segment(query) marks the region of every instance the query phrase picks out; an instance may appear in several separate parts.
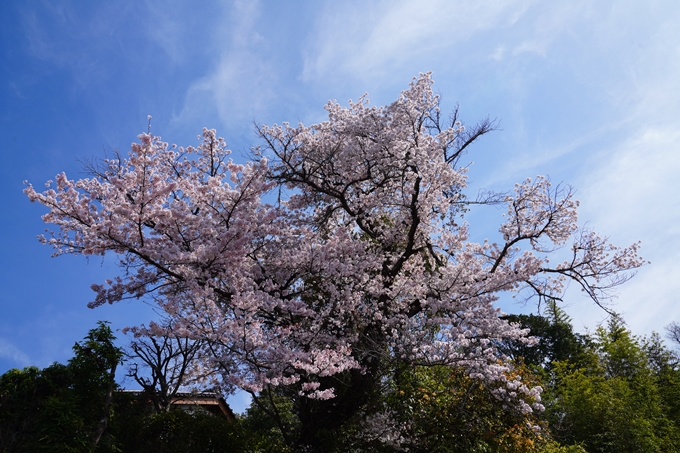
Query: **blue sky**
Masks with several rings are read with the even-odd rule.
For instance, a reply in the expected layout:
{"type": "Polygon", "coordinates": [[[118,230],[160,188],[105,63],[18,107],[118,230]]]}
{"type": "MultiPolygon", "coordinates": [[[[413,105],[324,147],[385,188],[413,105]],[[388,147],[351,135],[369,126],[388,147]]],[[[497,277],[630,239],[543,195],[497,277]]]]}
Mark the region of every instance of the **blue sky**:
{"type": "MultiPolygon", "coordinates": [[[[635,334],[649,334],[680,318],[680,113],[680,3],[674,0],[544,2],[528,0],[492,1],[227,1],[125,1],[4,1],[0,7],[0,180],[4,201],[0,226],[5,241],[0,262],[0,372],[33,364],[43,366],[70,358],[72,345],[101,319],[109,320],[116,329],[146,321],[154,315],[149,306],[133,301],[91,310],[85,305],[94,296],[88,286],[116,274],[115,258],[50,257],[52,251],[35,240],[45,227],[39,218],[45,209],[27,202],[21,181],[28,180],[37,187],[63,170],[73,178],[83,173],[80,161],[118,149],[125,152],[153,115],[152,132],[180,145],[194,144],[203,126],[217,129],[238,157],[257,144],[252,122],[269,124],[282,121],[311,123],[324,120],[323,105],[331,98],[344,103],[367,92],[374,105],[390,103],[418,72],[432,71],[436,90],[442,94],[444,111],[459,103],[463,119],[470,124],[488,116],[500,119],[502,130],[485,137],[469,152],[471,191],[481,188],[503,190],[528,177],[548,174],[554,182],[572,183],[581,202],[580,220],[622,246],[641,239],[643,256],[653,262],[619,290],[613,309],[622,313],[635,334]]],[[[567,293],[568,311],[579,330],[595,327],[606,315],[573,288],[567,293]]],[[[470,216],[474,237],[495,239],[502,212],[493,209],[470,216]]],[[[502,304],[506,311],[530,311],[536,307],[502,304]]]]}

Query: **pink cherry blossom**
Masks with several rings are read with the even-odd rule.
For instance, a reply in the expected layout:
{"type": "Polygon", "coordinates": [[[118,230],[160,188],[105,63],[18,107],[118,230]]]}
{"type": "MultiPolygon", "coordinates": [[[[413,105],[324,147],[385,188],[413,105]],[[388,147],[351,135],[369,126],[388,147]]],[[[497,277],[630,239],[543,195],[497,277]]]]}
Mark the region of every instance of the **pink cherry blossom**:
{"type": "MultiPolygon", "coordinates": [[[[565,280],[575,280],[595,302],[602,304],[614,286],[626,280],[643,262],[637,255],[639,244],[617,249],[595,233],[577,227],[577,202],[568,186],[554,186],[544,176],[518,183],[511,195],[493,198],[508,205],[498,242],[469,242],[467,225],[462,219],[473,201],[465,197],[468,170],[457,162],[470,143],[493,128],[489,122],[468,130],[455,118],[445,125],[429,74],[420,74],[391,106],[372,107],[365,96],[345,108],[335,102],[327,103],[328,121],[310,126],[272,125],[258,128],[263,143],[256,151],[257,159],[242,165],[231,161],[225,141],[212,130],[204,129],[198,147],[173,147],[150,134],[141,134],[126,158],[109,159],[89,178],[72,180],[62,173],[41,193],[28,184],[24,193],[50,210],[42,218],[56,229],[40,239],[54,248],[56,254],[117,255],[123,273],[92,287],[96,295],[90,307],[131,299],[153,299],[182,333],[212,346],[201,367],[221,374],[224,387],[234,385],[254,394],[279,385],[294,386],[300,398],[332,401],[338,398],[337,379],[357,387],[375,385],[390,363],[458,365],[467,368],[469,376],[491,382],[504,382],[495,395],[524,414],[540,407],[540,388],[529,389],[518,381],[506,379],[511,365],[494,347],[502,340],[526,338],[527,332],[503,320],[495,303],[501,293],[531,291],[542,297],[560,298],[565,280]],[[573,257],[551,268],[548,260],[552,253],[572,241],[573,257]],[[262,200],[271,193],[280,200],[272,206],[262,200]]],[[[366,395],[357,389],[353,395],[359,408],[366,395]]]]}

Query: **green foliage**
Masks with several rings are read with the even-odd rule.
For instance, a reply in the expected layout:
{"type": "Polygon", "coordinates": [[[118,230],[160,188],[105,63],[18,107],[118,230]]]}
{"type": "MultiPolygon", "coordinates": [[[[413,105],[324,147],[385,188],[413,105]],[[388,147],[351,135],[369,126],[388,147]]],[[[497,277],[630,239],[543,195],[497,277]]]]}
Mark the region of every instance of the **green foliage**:
{"type": "Polygon", "coordinates": [[[29,367],[22,370],[13,369],[0,376],[0,452],[91,452],[98,448],[111,448],[110,439],[106,436],[103,443],[99,442],[106,427],[111,409],[109,398],[115,387],[115,369],[121,358],[121,351],[112,344],[115,339],[107,323],[99,322],[97,328],[91,330],[83,341],[74,345],[75,356],[65,365],[56,363],[42,370],[35,367],[29,367]]]}
{"type": "MultiPolygon", "coordinates": [[[[115,380],[116,369],[123,356],[123,351],[114,345],[115,338],[107,322],[99,321],[97,328],[90,330],[84,340],[74,345],[75,356],[69,361],[68,365],[72,370],[72,387],[74,395],[78,402],[79,412],[85,421],[85,428],[90,434],[89,451],[93,451],[97,448],[102,437],[107,430],[113,407],[113,394],[117,387],[115,380]]],[[[100,447],[109,449],[113,448],[112,441],[109,437],[105,435],[104,442],[100,447]]]]}
{"type": "MultiPolygon", "coordinates": [[[[404,447],[413,452],[541,452],[540,448],[549,443],[533,426],[536,420],[533,416],[508,411],[490,392],[490,388],[467,376],[463,370],[444,366],[422,367],[409,367],[403,366],[383,381],[383,390],[379,398],[372,401],[376,406],[369,411],[386,414],[383,424],[359,414],[345,423],[335,431],[323,433],[319,436],[325,452],[387,452],[402,451],[404,447]]],[[[258,440],[256,451],[285,451],[285,440],[278,426],[269,415],[273,410],[272,403],[289,426],[295,426],[296,407],[280,394],[270,399],[261,394],[258,399],[259,405],[253,403],[242,422],[243,428],[258,440]]],[[[533,374],[527,368],[518,368],[510,378],[520,373],[529,387],[535,383],[533,374]]]]}
{"type": "Polygon", "coordinates": [[[101,322],[82,341],[74,345],[74,357],[65,365],[56,363],[42,370],[36,367],[29,367],[22,370],[13,369],[0,376],[0,453],[62,452],[67,453],[94,452],[135,452],[150,453],[247,451],[248,442],[238,423],[230,423],[225,417],[215,416],[199,410],[189,413],[178,410],[157,414],[152,413],[152,406],[126,393],[116,392],[115,371],[122,358],[122,351],[113,344],[114,337],[107,323],[101,322]]]}
{"type": "Polygon", "coordinates": [[[237,423],[230,423],[226,418],[214,415],[198,410],[189,413],[182,410],[171,410],[166,412],[149,414],[141,419],[135,429],[122,434],[126,437],[121,439],[122,450],[127,452],[148,453],[189,453],[232,452],[245,451],[246,441],[237,423]]]}
{"type": "Polygon", "coordinates": [[[507,342],[500,347],[501,351],[513,358],[519,360],[535,369],[541,369],[550,370],[554,361],[576,361],[583,352],[587,338],[574,332],[569,316],[554,301],[548,300],[547,305],[547,316],[527,315],[510,315],[505,317],[508,321],[517,323],[523,328],[529,328],[531,336],[538,338],[538,343],[531,347],[519,341],[507,342]]]}
{"type": "Polygon", "coordinates": [[[652,362],[644,341],[633,336],[619,316],[613,316],[606,327],[600,327],[590,339],[579,359],[554,363],[552,379],[552,401],[547,405],[549,409],[547,415],[554,437],[564,444],[582,443],[590,453],[603,452],[680,452],[680,432],[669,396],[676,395],[680,388],[678,384],[679,370],[664,359],[663,349],[659,343],[654,346],[657,352],[656,365],[652,362]]]}
{"type": "Polygon", "coordinates": [[[61,394],[50,396],[46,399],[42,408],[39,426],[38,446],[35,451],[74,453],[90,451],[90,431],[87,425],[87,420],[83,415],[78,401],[71,392],[60,392],[61,394]]]}
{"type": "Polygon", "coordinates": [[[538,453],[587,453],[585,449],[580,445],[573,445],[565,446],[553,441],[549,441],[540,446],[536,451],[538,453]]]}
{"type": "Polygon", "coordinates": [[[287,445],[287,440],[284,436],[284,432],[290,433],[299,431],[299,422],[295,413],[292,400],[281,395],[277,395],[273,394],[262,394],[257,397],[257,402],[253,401],[241,422],[243,429],[248,433],[253,451],[264,452],[287,452],[291,450],[287,445]],[[275,411],[278,417],[271,416],[275,411]],[[275,420],[280,420],[281,427],[275,420]]]}
{"type": "MultiPolygon", "coordinates": [[[[442,366],[395,367],[380,380],[379,391],[366,397],[372,413],[387,414],[383,426],[360,413],[339,422],[336,428],[315,433],[317,443],[327,452],[368,452],[385,453],[407,448],[410,452],[559,453],[660,453],[680,451],[680,361],[677,354],[667,349],[657,334],[645,339],[634,336],[617,315],[591,335],[574,334],[569,318],[557,305],[550,306],[546,317],[519,315],[511,319],[531,329],[540,342],[532,348],[517,342],[501,346],[515,357],[515,369],[506,376],[510,379],[520,376],[527,387],[542,386],[545,413],[524,414],[510,411],[491,393],[494,387],[469,377],[460,369],[442,366]]],[[[237,422],[198,410],[190,413],[174,410],[157,414],[148,402],[128,393],[110,393],[116,387],[112,376],[121,359],[120,350],[113,345],[113,336],[107,324],[101,323],[74,347],[75,356],[65,365],[56,363],[42,370],[35,367],[11,370],[0,377],[0,452],[123,452],[156,453],[195,452],[297,452],[293,439],[299,438],[305,409],[303,399],[282,386],[270,394],[265,390],[237,422]],[[92,442],[106,421],[98,442],[92,442]]],[[[337,401],[351,400],[350,393],[337,401]]],[[[335,404],[333,400],[313,404],[335,404]]]]}
{"type": "Polygon", "coordinates": [[[45,451],[54,445],[56,451],[79,451],[77,447],[83,443],[83,419],[77,413],[77,403],[72,396],[69,389],[71,372],[66,366],[55,363],[42,371],[36,367],[28,367],[23,370],[12,369],[0,376],[0,452],[24,452],[45,451]]]}
{"type": "Polygon", "coordinates": [[[590,375],[580,370],[558,370],[562,373],[559,392],[560,411],[553,414],[556,422],[552,424],[554,435],[564,443],[580,441],[587,445],[590,452],[628,452],[659,451],[654,438],[654,428],[646,414],[646,407],[640,407],[642,402],[636,399],[636,395],[624,379],[618,377],[606,379],[603,375],[590,375]]]}
{"type": "MultiPolygon", "coordinates": [[[[388,407],[400,417],[400,421],[409,427],[409,437],[413,439],[409,446],[410,451],[435,452],[534,452],[543,442],[535,417],[510,411],[491,394],[492,387],[470,378],[460,368],[440,367],[420,367],[402,370],[394,381],[392,390],[388,397],[388,407]]],[[[523,381],[530,387],[537,384],[535,376],[525,367],[518,366],[507,378],[523,377],[523,381]]]]}
{"type": "Polygon", "coordinates": [[[524,361],[542,377],[543,402],[547,409],[542,418],[554,439],[563,445],[581,445],[587,452],[680,452],[680,370],[677,356],[664,346],[657,334],[645,340],[634,336],[628,329],[620,316],[612,316],[607,325],[599,328],[593,335],[580,335],[573,332],[571,321],[564,311],[553,302],[549,302],[546,316],[523,315],[509,316],[508,319],[530,329],[532,335],[538,338],[538,344],[530,347],[518,342],[511,342],[502,346],[502,350],[519,361],[524,361]]]}
{"type": "MultiPolygon", "coordinates": [[[[527,415],[510,412],[491,394],[492,388],[467,376],[460,370],[449,367],[401,367],[383,378],[381,395],[370,402],[382,412],[390,414],[391,422],[380,435],[367,435],[366,427],[372,423],[360,414],[325,437],[324,451],[390,452],[406,446],[411,452],[524,452],[547,453],[680,452],[680,372],[677,356],[664,347],[657,335],[647,339],[635,338],[619,316],[613,316],[608,324],[589,336],[574,333],[569,317],[556,304],[550,304],[546,316],[515,316],[510,319],[530,328],[539,341],[536,346],[528,347],[519,342],[502,345],[515,359],[515,369],[508,379],[520,374],[528,387],[539,385],[545,389],[542,397],[546,412],[527,415]],[[402,434],[407,440],[400,445],[393,438],[402,434]],[[388,442],[390,428],[395,436],[388,442]]],[[[265,403],[263,407],[251,407],[243,421],[244,428],[250,433],[257,432],[263,451],[283,451],[284,439],[279,428],[268,415],[273,409],[265,403]]],[[[297,408],[283,394],[271,401],[286,418],[288,426],[294,426],[297,408]]]]}
{"type": "Polygon", "coordinates": [[[653,334],[643,345],[649,362],[649,366],[655,375],[660,403],[668,420],[672,422],[672,428],[676,433],[680,433],[680,361],[676,353],[665,348],[657,334],[653,334]]]}
{"type": "Polygon", "coordinates": [[[113,451],[137,453],[169,453],[180,452],[184,453],[203,452],[240,452],[259,451],[251,448],[253,435],[248,437],[238,421],[231,422],[221,415],[214,415],[199,408],[191,412],[175,409],[157,413],[150,401],[141,395],[124,392],[116,392],[114,399],[114,410],[107,433],[113,444],[107,449],[100,446],[97,451],[113,451]]]}
{"type": "MultiPolygon", "coordinates": [[[[540,452],[539,447],[546,444],[540,433],[531,428],[532,417],[510,412],[477,380],[467,377],[463,371],[443,366],[431,367],[403,367],[384,379],[380,396],[369,403],[375,405],[370,411],[387,414],[384,426],[361,414],[347,420],[335,430],[317,433],[318,445],[326,452],[387,452],[402,451],[404,447],[413,452],[540,452]]],[[[279,388],[276,394],[259,393],[241,421],[241,426],[247,434],[252,451],[273,452],[297,451],[286,440],[296,438],[300,426],[298,410],[291,397],[279,388]],[[282,420],[281,425],[275,419],[282,420]]],[[[533,385],[531,374],[527,369],[521,369],[528,385],[533,385]]]]}

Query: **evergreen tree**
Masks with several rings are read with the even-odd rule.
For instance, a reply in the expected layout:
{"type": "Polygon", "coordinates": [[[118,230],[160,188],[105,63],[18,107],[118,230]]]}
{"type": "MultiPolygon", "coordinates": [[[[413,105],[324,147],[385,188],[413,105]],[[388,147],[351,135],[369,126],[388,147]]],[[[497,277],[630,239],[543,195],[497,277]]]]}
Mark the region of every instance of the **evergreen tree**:
{"type": "Polygon", "coordinates": [[[501,351],[516,360],[520,360],[535,369],[540,368],[550,370],[554,361],[575,361],[582,354],[584,345],[586,341],[585,337],[573,331],[571,319],[563,309],[557,305],[556,301],[549,299],[547,303],[546,316],[532,315],[509,315],[505,318],[511,322],[519,324],[523,329],[529,329],[529,335],[535,337],[537,341],[534,345],[529,345],[522,341],[513,340],[505,341],[501,346],[501,351]]]}

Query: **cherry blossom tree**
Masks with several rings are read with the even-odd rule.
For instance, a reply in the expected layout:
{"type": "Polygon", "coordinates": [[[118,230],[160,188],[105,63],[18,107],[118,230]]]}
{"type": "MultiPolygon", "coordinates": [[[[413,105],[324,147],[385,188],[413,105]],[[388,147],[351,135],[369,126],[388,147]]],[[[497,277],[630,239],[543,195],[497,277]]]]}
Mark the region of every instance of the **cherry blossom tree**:
{"type": "MultiPolygon", "coordinates": [[[[509,375],[510,363],[495,347],[504,340],[532,341],[524,330],[502,319],[495,303],[502,292],[514,292],[559,299],[568,280],[574,281],[599,305],[611,296],[610,289],[626,280],[643,262],[638,256],[638,243],[621,249],[595,233],[577,227],[577,203],[569,186],[553,186],[546,176],[518,183],[511,193],[471,199],[465,193],[468,168],[458,162],[471,143],[495,127],[488,119],[467,130],[458,120],[457,109],[449,122],[442,117],[429,73],[419,75],[391,106],[372,107],[365,96],[345,108],[335,102],[327,103],[328,121],[310,126],[273,125],[257,128],[262,141],[247,164],[234,163],[224,140],[206,128],[198,147],[172,147],[151,133],[141,134],[126,158],[109,159],[88,178],[73,181],[62,173],[41,193],[28,184],[25,194],[49,208],[43,219],[57,228],[41,240],[55,248],[55,254],[117,255],[124,273],[92,287],[96,294],[91,307],[132,298],[153,298],[172,321],[178,335],[209,343],[211,354],[202,365],[221,374],[224,388],[238,387],[252,393],[256,402],[283,388],[294,402],[301,428],[287,441],[319,449],[318,432],[335,429],[365,410],[384,376],[397,364],[461,366],[470,378],[494,384],[496,398],[510,409],[526,413],[540,407],[540,388],[530,388],[509,375]],[[471,242],[464,216],[473,203],[506,203],[507,212],[497,241],[471,242]],[[570,259],[554,264],[548,261],[555,250],[570,245],[570,259]]],[[[277,418],[275,406],[262,404],[273,418],[277,418]]]]}

